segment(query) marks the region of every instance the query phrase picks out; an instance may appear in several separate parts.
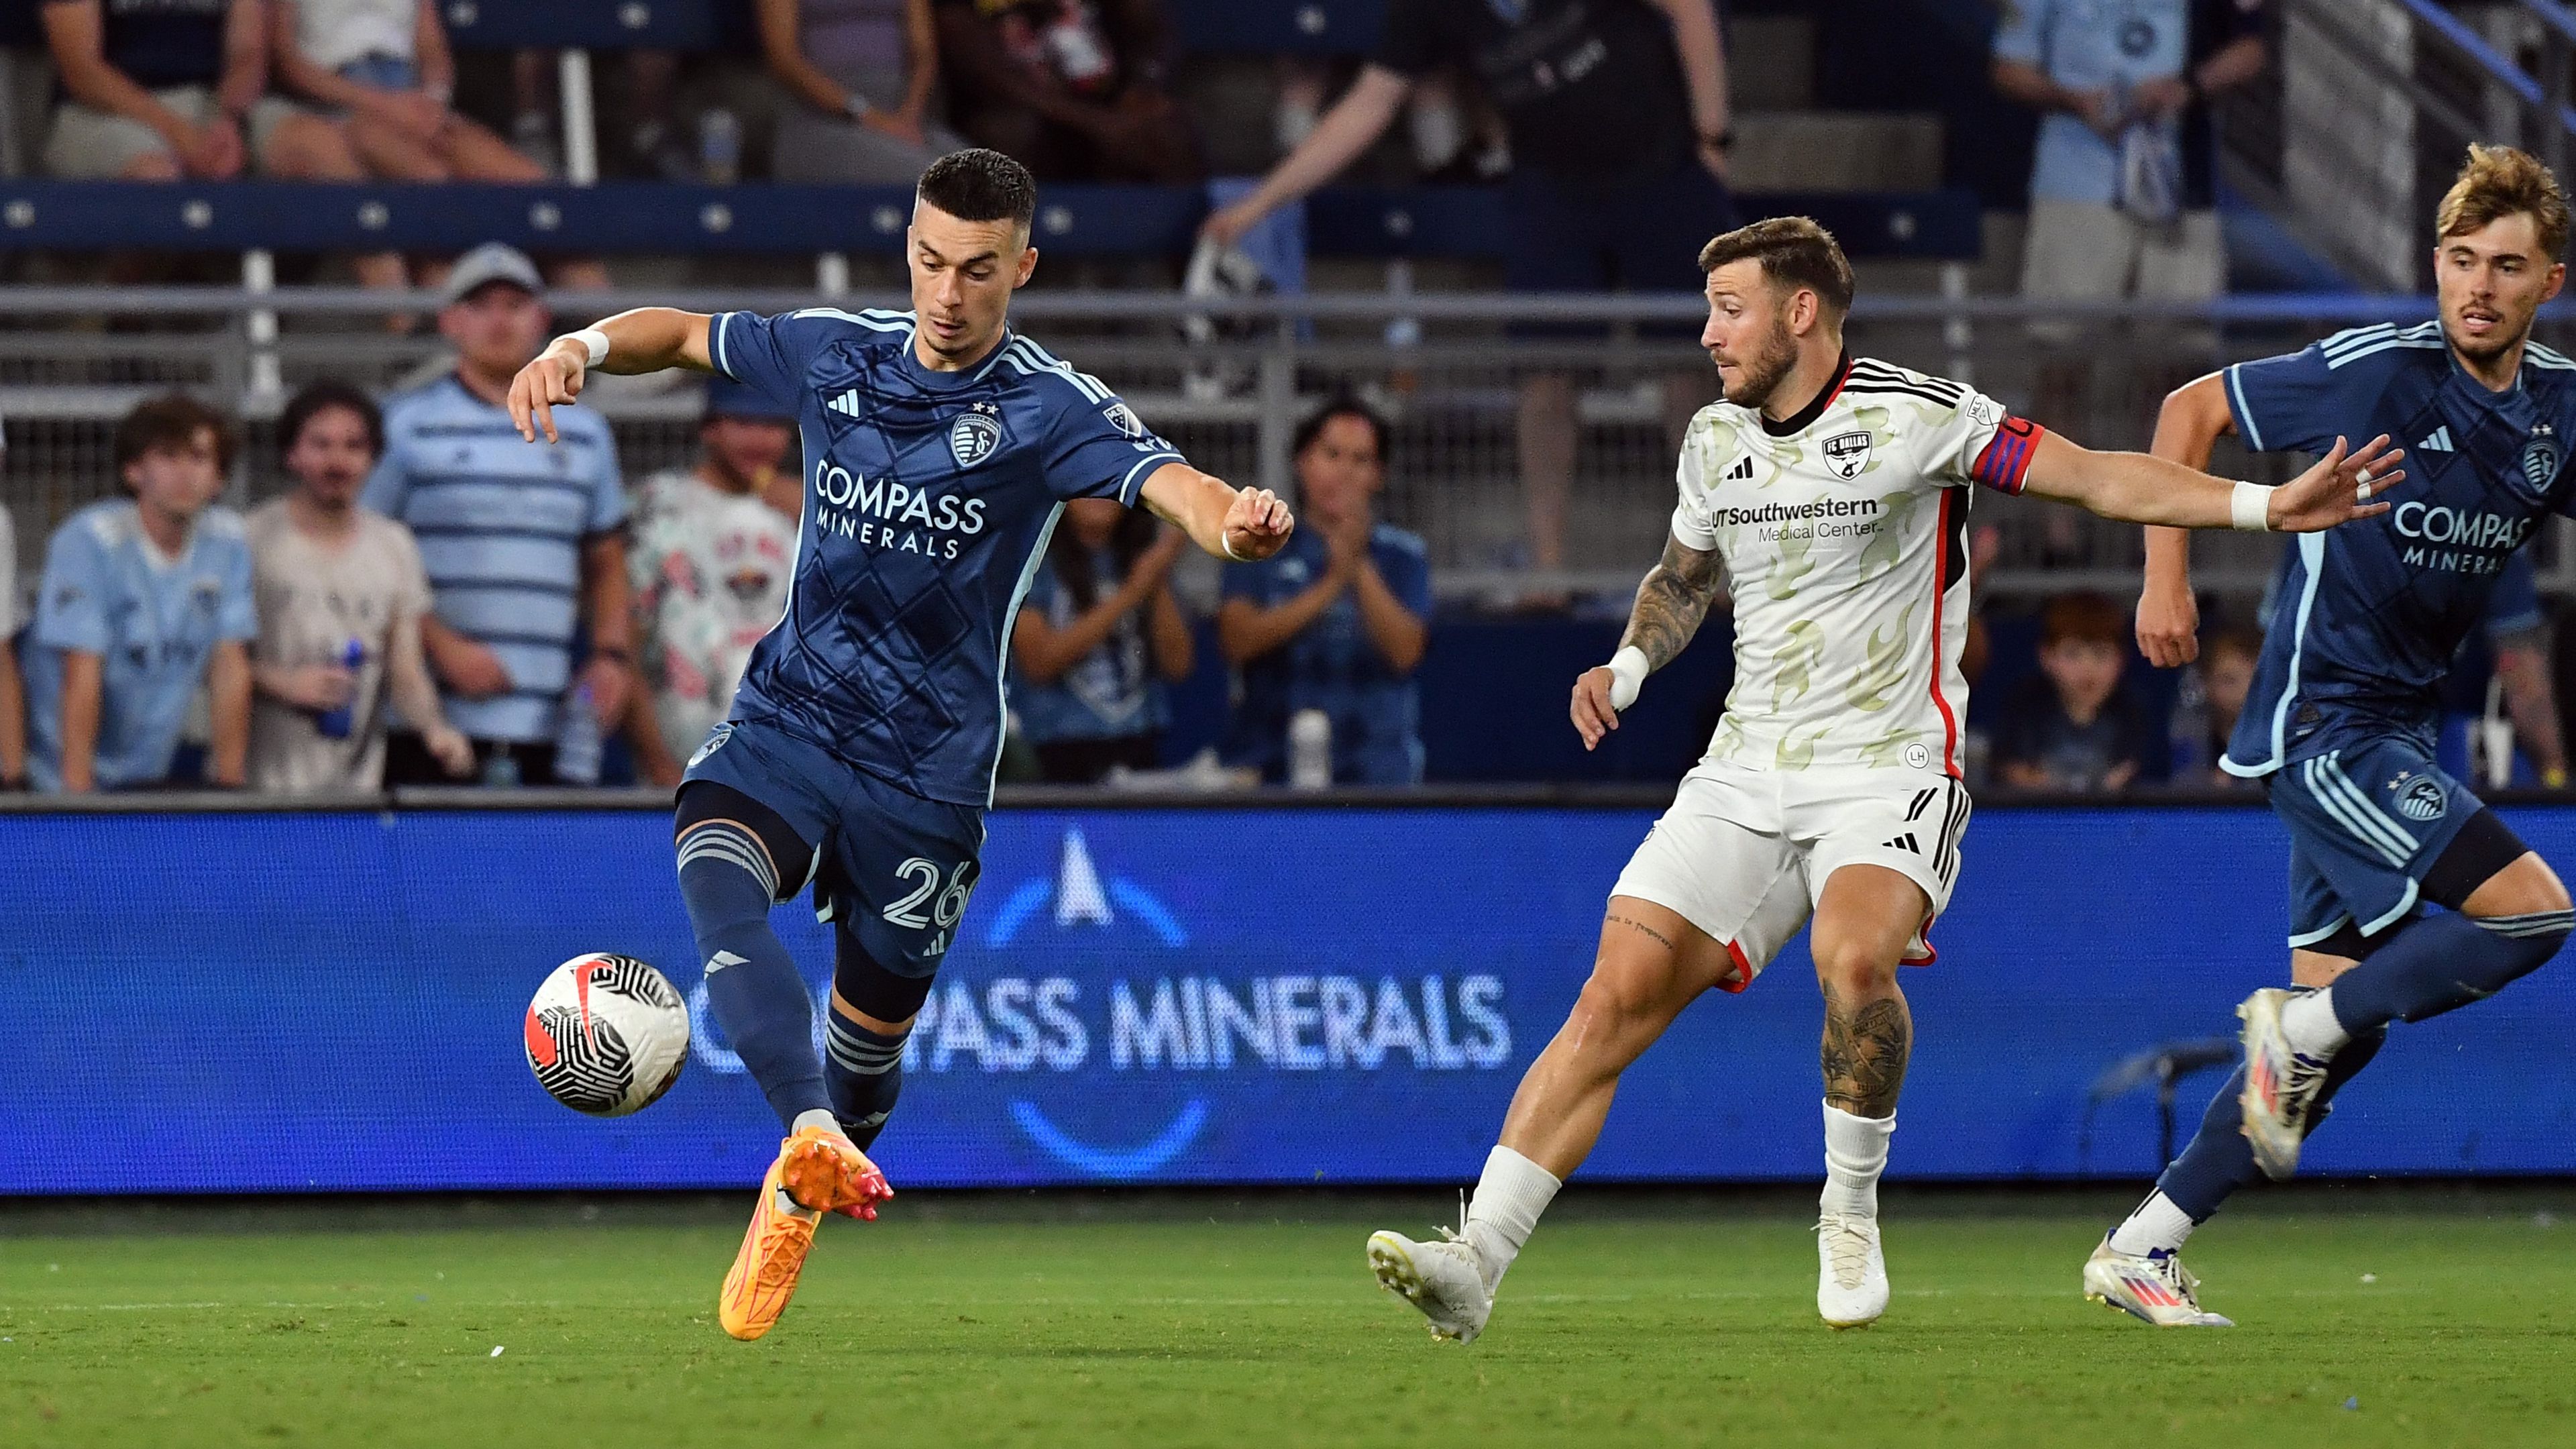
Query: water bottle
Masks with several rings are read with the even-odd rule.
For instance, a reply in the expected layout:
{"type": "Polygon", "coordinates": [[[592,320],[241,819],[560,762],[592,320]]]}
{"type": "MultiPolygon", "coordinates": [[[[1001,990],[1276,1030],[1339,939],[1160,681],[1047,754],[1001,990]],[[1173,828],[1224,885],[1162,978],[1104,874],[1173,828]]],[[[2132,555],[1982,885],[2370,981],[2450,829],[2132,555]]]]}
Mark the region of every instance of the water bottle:
{"type": "Polygon", "coordinates": [[[1298,790],[1319,790],[1329,788],[1333,782],[1332,759],[1332,725],[1329,716],[1322,709],[1306,708],[1293,714],[1288,725],[1288,784],[1298,790]]]}
{"type": "Polygon", "coordinates": [[[733,185],[740,179],[741,127],[738,118],[729,109],[718,107],[703,112],[699,117],[698,134],[702,175],[707,182],[718,185],[733,185]]]}
{"type": "Polygon", "coordinates": [[[2212,765],[2208,746],[2210,723],[2207,692],[2198,667],[2185,667],[2178,675],[2175,697],[2169,720],[2170,779],[2176,784],[2197,783],[2212,765]]]}
{"type": "Polygon", "coordinates": [[[555,772],[558,784],[595,785],[600,775],[603,741],[590,687],[586,682],[576,688],[568,700],[558,734],[555,772]]]}
{"type": "MultiPolygon", "coordinates": [[[[345,739],[352,733],[357,700],[356,682],[353,678],[353,686],[349,702],[319,715],[316,721],[317,730],[323,737],[336,740],[345,739]]],[[[347,640],[335,662],[355,676],[366,661],[366,651],[363,641],[353,637],[347,640]]]]}

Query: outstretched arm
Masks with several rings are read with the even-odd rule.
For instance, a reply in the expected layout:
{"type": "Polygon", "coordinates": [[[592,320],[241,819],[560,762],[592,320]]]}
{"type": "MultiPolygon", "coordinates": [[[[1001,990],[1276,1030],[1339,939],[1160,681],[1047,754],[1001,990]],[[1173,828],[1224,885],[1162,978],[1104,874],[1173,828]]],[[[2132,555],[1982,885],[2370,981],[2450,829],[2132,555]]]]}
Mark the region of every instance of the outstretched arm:
{"type": "Polygon", "coordinates": [[[1181,528],[1204,552],[1246,563],[1268,558],[1283,547],[1295,527],[1288,505],[1268,489],[1235,488],[1184,463],[1172,462],[1157,468],[1146,480],[1138,497],[1152,513],[1181,528]]]}
{"type": "Polygon", "coordinates": [[[1723,576],[1718,552],[1693,549],[1676,538],[1668,538],[1663,557],[1641,582],[1619,650],[1610,663],[1584,672],[1576,681],[1571,706],[1572,720],[1588,751],[1618,725],[1618,713],[1633,702],[1645,675],[1676,658],[1692,639],[1721,590],[1723,576]]]}
{"type": "Polygon", "coordinates": [[[590,369],[617,375],[645,374],[679,366],[701,371],[714,371],[709,348],[710,315],[665,308],[637,308],[602,320],[588,329],[558,337],[513,379],[507,407],[523,439],[533,442],[541,431],[549,443],[559,441],[550,409],[576,401],[590,369]]]}
{"type": "MultiPolygon", "coordinates": [[[[2190,582],[2188,531],[2153,525],[2146,529],[2144,583],[2136,617],[2137,641],[2144,656],[2157,667],[2178,667],[2197,658],[2197,609],[2190,582]]],[[[2222,375],[2214,372],[2171,392],[2161,407],[2150,452],[2196,471],[2205,471],[2217,437],[2234,432],[2234,421],[2224,394],[2222,375]]]]}
{"type": "Polygon", "coordinates": [[[2173,461],[2142,453],[2089,451],[2052,432],[2040,434],[2025,480],[2025,493],[2070,502],[2106,518],[2184,528],[2234,528],[2247,531],[2313,532],[2388,511],[2388,503],[2368,501],[2404,478],[2396,465],[2404,455],[2383,435],[2354,451],[2340,437],[2323,458],[2293,482],[2274,488],[2216,478],[2173,461]]]}

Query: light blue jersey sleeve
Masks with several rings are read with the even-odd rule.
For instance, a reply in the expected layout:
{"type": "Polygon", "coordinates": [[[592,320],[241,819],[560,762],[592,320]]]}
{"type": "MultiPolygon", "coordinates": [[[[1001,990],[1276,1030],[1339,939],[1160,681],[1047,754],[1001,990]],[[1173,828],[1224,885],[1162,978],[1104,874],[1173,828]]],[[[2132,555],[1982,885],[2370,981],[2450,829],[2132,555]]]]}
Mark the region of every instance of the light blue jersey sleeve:
{"type": "Polygon", "coordinates": [[[42,647],[106,655],[113,639],[110,613],[116,582],[108,554],[86,515],[76,515],[57,530],[49,542],[34,630],[34,641],[42,647]]]}
{"type": "Polygon", "coordinates": [[[217,609],[216,636],[219,641],[250,642],[258,635],[254,587],[254,560],[246,538],[237,535],[232,542],[221,577],[221,590],[217,609]]]}
{"type": "Polygon", "coordinates": [[[1111,497],[1134,507],[1146,479],[1161,466],[1185,461],[1176,448],[1151,431],[1124,401],[1086,374],[1074,374],[1075,384],[1055,410],[1046,437],[1046,479],[1057,498],[1111,497]]]}
{"type": "Polygon", "coordinates": [[[604,425],[598,429],[599,445],[595,455],[597,462],[586,532],[594,535],[613,531],[625,526],[628,514],[628,502],[613,431],[604,425]]]}
{"type": "Polygon", "coordinates": [[[2017,0],[2005,5],[1992,44],[1992,56],[1997,59],[2021,62],[2044,70],[2047,35],[2054,19],[2054,0],[2017,0]]]}
{"type": "Polygon", "coordinates": [[[2325,452],[2348,420],[2365,413],[2370,399],[2352,397],[2328,360],[2328,340],[2292,354],[2235,364],[2220,374],[2237,434],[2249,451],[2325,452]]]}
{"type": "Polygon", "coordinates": [[[406,452],[399,429],[400,412],[388,408],[385,420],[385,447],[362,488],[358,501],[365,508],[398,521],[405,521],[411,481],[405,464],[406,452]]]}

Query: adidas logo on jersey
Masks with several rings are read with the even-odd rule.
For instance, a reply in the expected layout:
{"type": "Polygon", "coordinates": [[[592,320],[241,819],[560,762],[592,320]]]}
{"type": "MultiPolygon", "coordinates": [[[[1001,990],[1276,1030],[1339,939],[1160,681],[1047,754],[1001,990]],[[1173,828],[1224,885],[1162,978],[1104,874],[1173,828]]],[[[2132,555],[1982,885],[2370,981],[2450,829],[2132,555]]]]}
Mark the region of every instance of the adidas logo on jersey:
{"type": "Polygon", "coordinates": [[[826,405],[829,410],[855,418],[862,417],[862,412],[858,394],[854,389],[830,398],[826,405]]]}
{"type": "Polygon", "coordinates": [[[2418,444],[2419,450],[2425,452],[2456,452],[2446,425],[2438,427],[2418,444]]]}
{"type": "Polygon", "coordinates": [[[1750,455],[1745,455],[1728,469],[1723,480],[1728,482],[1749,481],[1753,477],[1754,465],[1750,455]]]}
{"type": "Polygon", "coordinates": [[[1923,854],[1915,836],[1909,832],[1900,835],[1883,844],[1882,848],[1891,849],[1899,849],[1919,855],[1923,854]]]}

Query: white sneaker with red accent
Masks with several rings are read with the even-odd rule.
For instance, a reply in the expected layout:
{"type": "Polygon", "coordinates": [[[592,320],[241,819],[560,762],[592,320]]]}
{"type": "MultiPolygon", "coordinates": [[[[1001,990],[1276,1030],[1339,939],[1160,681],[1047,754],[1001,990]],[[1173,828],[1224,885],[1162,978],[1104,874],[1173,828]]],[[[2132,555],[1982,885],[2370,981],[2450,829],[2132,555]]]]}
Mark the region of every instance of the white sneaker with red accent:
{"type": "Polygon", "coordinates": [[[2325,1082],[2328,1062],[2293,1050],[2282,1028],[2281,1009],[2296,994],[2278,987],[2255,991],[2238,1007],[2247,1083],[2240,1097],[2244,1132],[2258,1167],[2270,1178],[2284,1181],[2295,1174],[2314,1103],[2325,1082]]]}
{"type": "Polygon", "coordinates": [[[2196,1300],[2197,1279],[2182,1265],[2176,1252],[2159,1248],[2141,1256],[2115,1251],[2107,1237],[2084,1266],[2083,1283],[2087,1299],[2121,1310],[2157,1327],[2233,1327],[2231,1319],[2203,1310],[2196,1300]]]}

